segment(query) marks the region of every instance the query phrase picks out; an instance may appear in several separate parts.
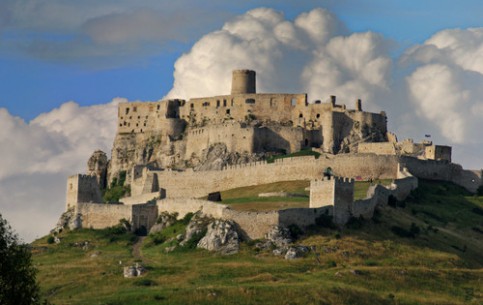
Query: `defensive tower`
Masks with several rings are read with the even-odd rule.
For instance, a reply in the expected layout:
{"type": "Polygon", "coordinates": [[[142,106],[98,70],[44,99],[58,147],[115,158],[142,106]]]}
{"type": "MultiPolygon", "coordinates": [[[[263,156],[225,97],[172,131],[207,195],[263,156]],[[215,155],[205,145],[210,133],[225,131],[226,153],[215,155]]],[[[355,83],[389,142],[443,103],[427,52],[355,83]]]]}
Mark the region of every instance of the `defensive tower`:
{"type": "Polygon", "coordinates": [[[232,74],[232,88],[231,93],[232,95],[237,94],[252,94],[256,93],[256,72],[252,70],[234,70],[232,74]]]}

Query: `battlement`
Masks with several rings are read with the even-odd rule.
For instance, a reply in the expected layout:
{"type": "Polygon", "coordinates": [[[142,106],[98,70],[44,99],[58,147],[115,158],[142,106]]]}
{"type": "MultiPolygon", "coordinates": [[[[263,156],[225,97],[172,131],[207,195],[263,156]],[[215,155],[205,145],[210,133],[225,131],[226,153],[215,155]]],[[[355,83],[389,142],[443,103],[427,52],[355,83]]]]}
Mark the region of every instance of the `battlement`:
{"type": "Polygon", "coordinates": [[[102,197],[100,191],[98,182],[96,176],[87,175],[83,174],[76,174],[68,177],[67,181],[66,202],[66,210],[70,208],[75,206],[78,202],[95,202],[97,203],[102,202],[102,197]]]}

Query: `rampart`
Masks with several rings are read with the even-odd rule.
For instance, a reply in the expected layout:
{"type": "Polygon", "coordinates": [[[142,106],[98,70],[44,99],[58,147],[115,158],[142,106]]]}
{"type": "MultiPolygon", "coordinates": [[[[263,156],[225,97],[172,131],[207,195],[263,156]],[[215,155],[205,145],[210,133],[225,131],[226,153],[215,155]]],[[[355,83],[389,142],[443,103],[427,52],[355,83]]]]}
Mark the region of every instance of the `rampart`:
{"type": "Polygon", "coordinates": [[[131,227],[133,231],[144,227],[148,230],[156,221],[158,213],[156,205],[142,204],[134,205],[112,204],[86,203],[76,203],[75,209],[75,213],[81,215],[81,223],[80,227],[85,228],[101,229],[114,226],[119,224],[120,220],[125,219],[131,223],[131,227]]]}
{"type": "Polygon", "coordinates": [[[80,202],[102,202],[102,199],[98,182],[96,176],[78,174],[68,177],[67,181],[66,204],[66,210],[80,202]]]}
{"type": "Polygon", "coordinates": [[[195,172],[190,169],[183,171],[152,171],[156,173],[160,182],[160,186],[166,189],[167,197],[174,198],[184,197],[199,198],[207,195],[212,192],[221,191],[241,187],[272,183],[281,181],[312,180],[322,177],[322,173],[326,168],[330,167],[335,175],[368,180],[380,178],[385,179],[395,179],[397,174],[398,159],[394,156],[379,156],[372,154],[363,154],[351,155],[347,154],[328,157],[321,156],[318,160],[313,156],[279,159],[272,163],[268,163],[264,161],[227,167],[220,171],[205,171],[195,172]]]}
{"type": "Polygon", "coordinates": [[[333,210],[331,206],[313,209],[309,208],[301,208],[272,211],[237,211],[230,208],[229,206],[204,200],[192,199],[168,198],[161,200],[157,200],[158,212],[178,213],[178,217],[183,217],[188,213],[193,213],[201,210],[204,215],[227,220],[232,220],[236,223],[241,234],[246,238],[255,239],[264,238],[273,226],[278,225],[288,226],[292,224],[296,224],[300,227],[305,227],[315,223],[315,219],[324,213],[331,214],[333,210]]]}

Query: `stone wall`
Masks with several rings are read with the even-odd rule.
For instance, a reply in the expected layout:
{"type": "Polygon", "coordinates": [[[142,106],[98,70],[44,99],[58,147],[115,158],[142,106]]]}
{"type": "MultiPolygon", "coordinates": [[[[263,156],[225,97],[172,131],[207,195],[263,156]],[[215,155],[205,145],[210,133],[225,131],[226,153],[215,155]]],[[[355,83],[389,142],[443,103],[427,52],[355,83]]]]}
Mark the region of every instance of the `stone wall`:
{"type": "Polygon", "coordinates": [[[166,195],[164,190],[161,190],[161,191],[142,194],[134,196],[126,197],[120,199],[119,201],[124,204],[127,205],[139,204],[146,203],[154,199],[161,199],[165,197],[166,195]]]}
{"type": "Polygon", "coordinates": [[[232,220],[237,224],[239,230],[243,237],[251,239],[255,239],[264,238],[273,226],[278,225],[288,226],[294,224],[302,228],[314,224],[316,218],[325,213],[332,214],[332,207],[323,207],[314,209],[310,208],[303,208],[289,209],[274,211],[262,211],[258,212],[252,211],[237,211],[230,208],[229,206],[204,200],[192,199],[177,199],[170,198],[162,200],[157,200],[158,212],[178,213],[178,218],[182,218],[188,213],[193,213],[200,211],[205,215],[216,218],[232,220]]]}
{"type": "Polygon", "coordinates": [[[101,229],[114,226],[119,224],[120,220],[124,219],[131,222],[132,228],[133,231],[142,227],[143,225],[148,231],[155,223],[158,215],[157,206],[153,205],[140,204],[136,205],[110,204],[88,203],[81,203],[76,203],[75,210],[76,214],[81,214],[81,227],[86,228],[101,229]]]}
{"type": "Polygon", "coordinates": [[[132,214],[132,206],[130,206],[119,204],[109,204],[87,203],[78,203],[76,207],[76,213],[82,214],[82,223],[81,227],[86,228],[101,229],[117,225],[121,219],[125,219],[131,222],[132,214]]]}
{"type": "Polygon", "coordinates": [[[103,202],[99,187],[96,176],[78,174],[68,177],[67,181],[66,202],[66,210],[70,208],[75,206],[79,202],[96,202],[98,203],[103,202]]]}
{"type": "Polygon", "coordinates": [[[380,178],[396,178],[398,161],[396,156],[379,156],[372,154],[348,155],[339,155],[327,158],[322,156],[318,159],[312,156],[278,159],[273,163],[259,162],[227,167],[220,171],[205,171],[195,172],[190,169],[183,171],[151,171],[159,176],[160,186],[166,189],[167,197],[173,198],[180,197],[192,197],[197,198],[205,196],[212,192],[221,191],[235,188],[283,181],[306,180],[320,179],[324,170],[331,166],[334,175],[368,180],[380,178]]]}
{"type": "Polygon", "coordinates": [[[381,142],[379,143],[359,143],[357,149],[358,153],[373,153],[379,155],[395,155],[396,153],[395,147],[394,143],[386,142],[381,142]]]}

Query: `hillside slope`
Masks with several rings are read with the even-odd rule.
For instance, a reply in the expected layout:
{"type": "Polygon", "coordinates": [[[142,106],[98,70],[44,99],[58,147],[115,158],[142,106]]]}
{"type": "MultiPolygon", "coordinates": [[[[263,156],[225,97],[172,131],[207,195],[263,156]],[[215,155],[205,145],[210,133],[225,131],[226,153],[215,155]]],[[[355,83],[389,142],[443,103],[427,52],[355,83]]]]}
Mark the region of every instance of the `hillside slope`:
{"type": "MultiPolygon", "coordinates": [[[[196,249],[180,248],[168,254],[164,250],[169,243],[155,243],[152,237],[141,238],[117,228],[102,230],[83,230],[61,233],[61,244],[49,244],[46,237],[33,242],[34,261],[39,271],[38,277],[44,296],[55,304],[296,304],[480,304],[483,300],[481,285],[483,278],[483,214],[483,197],[472,197],[462,189],[450,183],[421,181],[419,189],[405,202],[395,202],[379,211],[371,222],[354,219],[343,231],[320,227],[311,227],[296,243],[315,248],[303,259],[289,260],[273,255],[270,250],[260,251],[253,246],[254,242],[244,242],[238,254],[227,256],[196,249]],[[147,274],[137,279],[124,279],[121,268],[135,262],[140,260],[147,268],[147,274]]],[[[175,236],[185,230],[180,222],[166,231],[167,235],[175,236]]]]}

